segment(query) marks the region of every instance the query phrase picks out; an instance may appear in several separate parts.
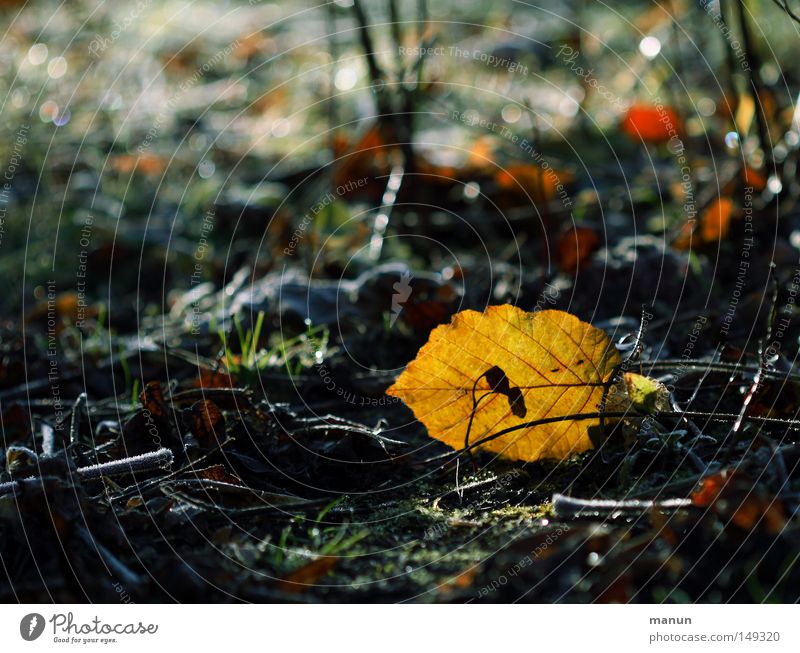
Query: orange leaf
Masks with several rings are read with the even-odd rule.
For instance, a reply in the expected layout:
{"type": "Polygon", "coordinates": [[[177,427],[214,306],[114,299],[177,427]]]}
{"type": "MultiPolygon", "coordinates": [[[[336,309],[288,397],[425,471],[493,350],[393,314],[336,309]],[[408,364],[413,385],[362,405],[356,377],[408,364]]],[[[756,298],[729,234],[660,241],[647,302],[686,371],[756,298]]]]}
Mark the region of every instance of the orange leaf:
{"type": "Polygon", "coordinates": [[[79,324],[86,318],[92,318],[97,316],[99,309],[95,306],[87,306],[78,293],[71,291],[65,291],[57,295],[54,300],[50,298],[39,302],[25,317],[26,323],[34,323],[48,320],[52,317],[53,309],[55,314],[55,331],[60,334],[67,324],[79,324]]]}
{"type": "MultiPolygon", "coordinates": [[[[427,428],[430,435],[456,449],[463,446],[473,409],[473,387],[477,398],[482,397],[474,413],[470,435],[470,443],[508,428],[539,420],[597,411],[603,395],[603,385],[619,361],[619,355],[604,332],[565,312],[551,310],[529,313],[509,305],[489,307],[484,313],[469,310],[456,314],[450,324],[437,327],[426,344],[387,393],[404,401],[427,428]]],[[[589,434],[599,426],[599,417],[582,420],[567,419],[520,428],[483,444],[481,448],[516,460],[564,459],[593,447],[589,434]]]]}
{"type": "Polygon", "coordinates": [[[641,140],[650,143],[666,143],[673,135],[682,133],[682,124],[676,112],[668,107],[658,107],[647,105],[640,104],[630,107],[621,125],[623,131],[631,138],[637,141],[641,140]]]}
{"type": "Polygon", "coordinates": [[[744,530],[752,530],[760,525],[771,534],[778,535],[786,525],[786,518],[782,502],[761,492],[752,482],[743,475],[733,471],[723,470],[702,480],[699,487],[692,495],[692,501],[695,506],[713,510],[719,517],[744,530]]]}
{"type": "Polygon", "coordinates": [[[118,172],[125,174],[136,172],[147,175],[155,175],[163,173],[166,168],[166,159],[154,154],[145,153],[138,155],[132,155],[126,154],[115,157],[111,162],[111,167],[118,172]]]}
{"type": "Polygon", "coordinates": [[[231,388],[235,386],[236,382],[235,378],[227,372],[223,371],[215,371],[201,366],[198,370],[198,378],[193,381],[191,385],[196,388],[231,388]]]}
{"type": "Polygon", "coordinates": [[[726,236],[729,230],[731,218],[734,211],[734,203],[729,197],[716,199],[703,213],[700,222],[700,239],[703,244],[715,244],[726,236]]]}
{"type": "Polygon", "coordinates": [[[751,186],[757,191],[761,191],[767,186],[767,179],[759,172],[748,166],[744,166],[742,173],[742,178],[745,185],[751,186]]]}
{"type": "Polygon", "coordinates": [[[361,138],[349,152],[340,155],[335,164],[334,180],[337,185],[345,184],[349,181],[371,175],[376,170],[382,170],[388,167],[387,152],[389,148],[378,126],[376,125],[368,129],[361,138]]]}
{"type": "Polygon", "coordinates": [[[487,135],[478,138],[473,142],[468,154],[468,165],[478,169],[482,169],[486,167],[487,163],[494,160],[494,139],[487,135]]]}
{"type": "Polygon", "coordinates": [[[560,268],[565,272],[575,275],[580,266],[586,263],[599,246],[601,241],[600,236],[595,229],[588,227],[576,227],[569,228],[558,237],[555,245],[557,262],[560,268]]]}
{"type": "Polygon", "coordinates": [[[563,171],[546,170],[535,164],[511,164],[497,173],[495,178],[499,187],[507,191],[525,192],[535,200],[553,200],[556,196],[557,192],[561,192],[563,185],[571,181],[572,175],[563,171]]]}
{"type": "Polygon", "coordinates": [[[724,197],[714,201],[703,211],[698,222],[694,224],[685,223],[672,246],[680,250],[688,250],[692,244],[701,245],[716,245],[727,236],[735,207],[733,202],[730,198],[724,197]]]}
{"type": "Polygon", "coordinates": [[[299,593],[308,588],[308,586],[313,585],[320,579],[329,573],[336,565],[338,561],[338,557],[334,556],[321,556],[298,569],[279,581],[277,586],[283,591],[289,593],[299,593]]]}

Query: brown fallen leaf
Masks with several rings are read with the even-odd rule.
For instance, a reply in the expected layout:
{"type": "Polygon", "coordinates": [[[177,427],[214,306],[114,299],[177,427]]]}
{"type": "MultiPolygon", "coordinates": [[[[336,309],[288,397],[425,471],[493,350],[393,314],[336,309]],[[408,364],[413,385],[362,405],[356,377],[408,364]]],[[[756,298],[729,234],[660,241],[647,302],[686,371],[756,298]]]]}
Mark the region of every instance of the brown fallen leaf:
{"type": "Polygon", "coordinates": [[[224,439],[225,427],[224,417],[217,405],[212,400],[201,400],[192,405],[185,416],[185,420],[195,438],[204,446],[209,447],[213,446],[224,439]]]}
{"type": "Polygon", "coordinates": [[[278,581],[278,588],[284,592],[291,593],[299,593],[307,589],[309,585],[314,585],[317,581],[329,573],[336,565],[339,559],[337,556],[321,556],[296,570],[278,581]]]}
{"type": "Polygon", "coordinates": [[[728,523],[747,531],[760,527],[764,528],[772,535],[779,535],[787,525],[784,504],[777,497],[768,496],[743,474],[729,470],[723,470],[702,479],[699,486],[691,495],[693,505],[711,510],[728,523]]]}
{"type": "Polygon", "coordinates": [[[601,236],[594,228],[583,226],[573,226],[560,234],[555,245],[557,262],[561,270],[574,276],[578,271],[580,267],[585,265],[591,256],[601,246],[601,236]]]}
{"type": "Polygon", "coordinates": [[[767,185],[767,179],[761,172],[745,165],[742,170],[742,180],[745,185],[753,187],[755,191],[761,192],[767,185]]]}
{"type": "Polygon", "coordinates": [[[195,478],[207,480],[211,480],[226,483],[232,485],[244,486],[244,484],[240,478],[228,472],[225,466],[221,464],[216,464],[197,471],[194,475],[195,478]]]}
{"type": "Polygon", "coordinates": [[[151,381],[145,384],[139,396],[139,399],[144,409],[156,417],[167,418],[167,408],[163,393],[162,387],[160,381],[151,381]]]}
{"type": "Polygon", "coordinates": [[[718,245],[728,234],[731,221],[736,209],[734,202],[729,197],[722,197],[713,201],[702,213],[697,223],[685,223],[681,231],[673,244],[676,249],[687,251],[693,244],[700,246],[705,245],[718,245]]]}
{"type": "Polygon", "coordinates": [[[499,187],[503,190],[520,194],[526,194],[536,201],[549,201],[555,198],[564,185],[572,181],[573,177],[571,173],[562,170],[544,169],[536,164],[511,164],[502,169],[496,174],[495,179],[499,187]]]}
{"type": "Polygon", "coordinates": [[[346,151],[335,153],[336,159],[334,166],[334,180],[337,186],[345,184],[352,180],[370,176],[374,171],[387,169],[388,165],[387,152],[390,148],[377,124],[368,128],[353,147],[348,147],[346,151]]]}
{"type": "MultiPolygon", "coordinates": [[[[450,324],[437,327],[426,344],[387,393],[404,401],[427,428],[430,435],[456,449],[463,446],[473,410],[473,397],[479,400],[472,420],[470,442],[520,424],[549,418],[596,412],[603,396],[603,386],[621,359],[605,333],[570,314],[552,310],[529,313],[509,305],[489,307],[484,313],[468,310],[457,314],[450,324]]],[[[517,460],[564,459],[593,447],[589,432],[599,425],[599,418],[580,420],[566,420],[522,428],[485,443],[480,448],[517,460]]]]}
{"type": "Polygon", "coordinates": [[[204,388],[208,389],[215,388],[233,388],[237,385],[236,377],[228,372],[223,370],[216,371],[208,368],[198,367],[198,377],[191,382],[191,387],[196,388],[204,388]]]}

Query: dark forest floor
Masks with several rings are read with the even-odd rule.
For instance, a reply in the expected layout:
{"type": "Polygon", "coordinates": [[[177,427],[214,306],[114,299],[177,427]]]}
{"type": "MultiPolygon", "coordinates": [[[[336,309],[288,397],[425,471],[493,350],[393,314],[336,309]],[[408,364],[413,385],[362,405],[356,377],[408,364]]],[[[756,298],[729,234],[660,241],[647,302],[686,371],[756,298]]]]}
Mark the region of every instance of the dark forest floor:
{"type": "Polygon", "coordinates": [[[800,446],[797,293],[800,286],[799,127],[792,111],[800,81],[788,64],[797,37],[794,24],[770,2],[758,2],[737,51],[715,12],[679,2],[613,10],[594,3],[557,3],[548,10],[432,2],[424,25],[412,3],[400,3],[399,48],[383,3],[366,3],[376,69],[369,70],[354,9],[244,3],[221,9],[211,3],[110,6],[76,2],[69,9],[0,3],[4,39],[0,211],[0,270],[9,291],[0,296],[0,564],[0,601],[587,602],[794,602],[800,599],[800,446]],[[405,405],[384,393],[436,328],[459,311],[509,303],[528,311],[558,308],[606,330],[625,352],[639,338],[632,368],[669,386],[672,411],[692,416],[609,424],[598,447],[566,461],[518,462],[478,452],[473,460],[430,438],[405,405]]]}

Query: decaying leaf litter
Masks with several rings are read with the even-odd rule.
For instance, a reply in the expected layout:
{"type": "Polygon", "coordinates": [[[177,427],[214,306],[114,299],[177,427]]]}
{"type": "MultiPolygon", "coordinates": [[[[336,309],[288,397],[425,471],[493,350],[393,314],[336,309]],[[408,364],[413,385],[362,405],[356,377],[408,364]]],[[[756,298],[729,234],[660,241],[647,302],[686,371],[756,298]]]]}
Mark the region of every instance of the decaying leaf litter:
{"type": "MultiPolygon", "coordinates": [[[[15,176],[15,212],[45,210],[29,189],[38,178],[66,208],[64,260],[51,287],[46,269],[23,279],[25,298],[3,298],[0,397],[5,465],[0,482],[0,550],[3,600],[116,601],[121,588],[136,601],[794,601],[798,599],[797,425],[796,229],[792,105],[776,83],[762,89],[762,114],[747,112],[753,98],[710,93],[702,71],[680,77],[717,103],[709,116],[682,99],[663,109],[641,88],[620,87],[634,104],[601,129],[586,118],[603,106],[585,75],[556,56],[581,36],[544,27],[523,12],[518,24],[541,30],[547,53],[498,42],[495,34],[455,34],[470,51],[512,51],[521,63],[584,90],[583,112],[554,112],[559,127],[548,135],[522,118],[505,124],[510,137],[486,127],[505,113],[547,111],[551,99],[530,76],[421,58],[398,63],[367,56],[365,79],[372,84],[395,75],[418,75],[419,82],[360,97],[391,119],[370,119],[344,99],[292,120],[292,107],[310,105],[311,84],[280,85],[282,73],[257,64],[277,51],[298,67],[320,55],[320,46],[288,49],[297,22],[256,30],[228,20],[239,31],[185,48],[165,37],[143,56],[164,61],[165,104],[174,115],[143,120],[159,133],[117,122],[107,106],[97,135],[114,145],[89,147],[76,167],[71,139],[87,131],[79,105],[74,105],[55,154],[44,153],[54,121],[33,125],[24,169],[15,176]],[[512,102],[442,94],[439,80],[460,78],[479,88],[502,81],[512,102]],[[692,171],[691,199],[683,182],[672,137],[677,134],[692,171]],[[182,87],[194,70],[235,44],[213,73],[182,87]],[[765,120],[784,156],[759,149],[759,120],[765,120]],[[247,71],[248,86],[209,95],[238,70],[247,71]],[[351,123],[329,137],[330,111],[351,115],[351,123]],[[725,143],[731,129],[755,147],[733,151],[725,143]],[[297,137],[257,138],[286,128],[302,121],[297,137]],[[320,166],[313,149],[334,152],[336,163],[320,166]],[[542,158],[534,162],[522,143],[540,143],[542,158]],[[424,120],[411,121],[403,106],[426,112],[424,120]],[[228,140],[209,148],[226,120],[228,140]],[[90,285],[86,307],[77,278],[90,285]],[[685,221],[690,200],[699,220],[685,221]],[[292,148],[310,135],[313,147],[292,148]]],[[[379,6],[321,13],[309,30],[375,22],[379,6]]],[[[40,244],[4,259],[10,279],[40,244]]],[[[665,13],[636,18],[650,30],[669,29],[665,13]]],[[[597,77],[618,72],[615,62],[597,55],[597,77]]],[[[24,57],[35,37],[22,29],[16,47],[24,57]]],[[[654,81],[668,89],[678,81],[656,68],[654,81]]],[[[397,38],[375,26],[365,33],[374,41],[397,38]]],[[[90,78],[80,92],[94,98],[99,78],[90,78]]],[[[445,38],[432,19],[424,38],[445,38]]],[[[340,44],[362,61],[361,43],[340,44]]],[[[678,7],[680,21],[703,18],[678,7]]],[[[113,17],[98,17],[99,32],[113,17]]]]}

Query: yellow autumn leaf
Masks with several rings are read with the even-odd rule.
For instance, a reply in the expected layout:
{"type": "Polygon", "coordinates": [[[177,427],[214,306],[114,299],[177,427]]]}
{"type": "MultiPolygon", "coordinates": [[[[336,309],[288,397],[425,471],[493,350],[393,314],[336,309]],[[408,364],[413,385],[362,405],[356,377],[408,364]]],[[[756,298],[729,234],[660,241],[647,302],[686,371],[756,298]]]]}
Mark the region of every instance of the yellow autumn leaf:
{"type": "MultiPolygon", "coordinates": [[[[504,429],[537,420],[598,411],[603,395],[603,385],[619,361],[619,355],[604,332],[568,313],[551,310],[529,313],[509,305],[488,307],[484,313],[469,310],[456,314],[450,324],[437,327],[426,344],[387,393],[404,401],[428,430],[429,435],[457,449],[463,446],[473,407],[473,396],[478,399],[469,438],[471,443],[504,429]]],[[[591,448],[590,429],[599,425],[599,418],[581,420],[567,420],[523,428],[485,443],[481,448],[513,459],[531,461],[548,458],[561,460],[591,448]]]]}

